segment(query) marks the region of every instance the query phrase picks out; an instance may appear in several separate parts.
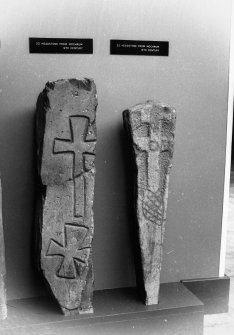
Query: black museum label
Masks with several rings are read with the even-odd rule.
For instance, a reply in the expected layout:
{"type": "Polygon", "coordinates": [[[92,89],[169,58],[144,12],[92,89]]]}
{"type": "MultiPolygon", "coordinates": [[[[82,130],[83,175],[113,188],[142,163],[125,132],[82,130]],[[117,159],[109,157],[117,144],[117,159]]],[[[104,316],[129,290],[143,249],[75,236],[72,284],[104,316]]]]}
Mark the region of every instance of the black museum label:
{"type": "Polygon", "coordinates": [[[30,37],[29,40],[29,52],[32,53],[59,54],[92,54],[93,52],[93,39],[88,39],[66,38],[38,38],[30,37]]]}
{"type": "Polygon", "coordinates": [[[110,54],[115,55],[132,55],[153,56],[168,56],[169,54],[169,42],[165,41],[158,41],[126,40],[110,40],[110,54]]]}

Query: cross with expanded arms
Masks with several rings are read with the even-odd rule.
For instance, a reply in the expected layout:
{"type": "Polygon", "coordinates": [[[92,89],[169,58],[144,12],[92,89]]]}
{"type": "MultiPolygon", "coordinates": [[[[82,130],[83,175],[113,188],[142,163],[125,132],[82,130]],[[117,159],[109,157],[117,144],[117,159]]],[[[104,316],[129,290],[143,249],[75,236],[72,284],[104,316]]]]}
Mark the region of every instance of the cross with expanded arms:
{"type": "Polygon", "coordinates": [[[62,245],[53,239],[51,239],[48,250],[46,256],[59,256],[64,257],[62,261],[57,272],[58,277],[73,279],[76,278],[77,268],[75,265],[75,262],[81,263],[86,267],[90,252],[90,242],[88,238],[86,238],[88,232],[88,228],[79,226],[75,226],[71,224],[66,224],[64,231],[64,245],[62,245]]]}

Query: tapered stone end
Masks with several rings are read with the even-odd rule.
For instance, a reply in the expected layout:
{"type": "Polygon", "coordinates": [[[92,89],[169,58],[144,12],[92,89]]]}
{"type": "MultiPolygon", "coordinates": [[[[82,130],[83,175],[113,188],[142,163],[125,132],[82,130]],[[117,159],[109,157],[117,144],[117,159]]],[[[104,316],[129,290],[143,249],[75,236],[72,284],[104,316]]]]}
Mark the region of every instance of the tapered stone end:
{"type": "Polygon", "coordinates": [[[83,309],[77,308],[78,309],[69,310],[65,308],[61,307],[61,309],[64,315],[67,316],[73,316],[86,314],[90,314],[94,313],[94,311],[92,307],[91,307],[87,309],[83,309]]]}
{"type": "MultiPolygon", "coordinates": [[[[156,280],[152,282],[150,282],[150,278],[147,279],[149,280],[145,280],[145,305],[149,305],[158,304],[159,300],[160,281],[160,277],[154,279],[156,279],[156,280]]],[[[158,276],[160,276],[160,271],[158,271],[158,276]]]]}
{"type": "Polygon", "coordinates": [[[153,101],[147,101],[131,108],[123,112],[123,119],[128,141],[128,145],[132,154],[132,169],[131,174],[134,178],[133,183],[134,204],[133,206],[135,220],[136,250],[137,281],[146,305],[158,303],[158,294],[160,282],[160,275],[162,259],[162,247],[163,243],[165,226],[167,205],[168,191],[169,173],[171,166],[174,148],[174,140],[176,115],[175,110],[166,104],[153,101]]]}

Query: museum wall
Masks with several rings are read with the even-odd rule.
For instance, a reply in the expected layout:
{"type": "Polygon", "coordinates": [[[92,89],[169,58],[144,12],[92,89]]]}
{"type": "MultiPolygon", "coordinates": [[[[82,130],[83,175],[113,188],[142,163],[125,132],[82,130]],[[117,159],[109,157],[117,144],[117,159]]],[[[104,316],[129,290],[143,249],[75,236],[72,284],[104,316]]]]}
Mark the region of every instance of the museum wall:
{"type": "Polygon", "coordinates": [[[96,164],[97,168],[94,211],[95,217],[94,264],[96,289],[104,289],[134,285],[134,270],[127,212],[127,181],[124,159],[124,142],[122,120],[122,110],[151,98],[172,105],[177,111],[176,140],[174,158],[169,187],[168,210],[161,282],[172,282],[187,278],[218,277],[221,228],[226,136],[231,0],[144,0],[108,0],[49,0],[7,0],[1,1],[0,10],[0,82],[0,164],[3,188],[3,216],[5,233],[8,299],[35,296],[45,293],[44,288],[33,267],[33,240],[35,193],[35,160],[34,121],[36,100],[46,82],[64,78],[93,78],[97,86],[99,104],[97,114],[98,138],[96,164]],[[29,54],[28,37],[94,38],[94,53],[89,55],[43,54],[29,54]],[[169,41],[169,57],[127,56],[109,55],[109,39],[131,39],[161,41],[169,41]]]}

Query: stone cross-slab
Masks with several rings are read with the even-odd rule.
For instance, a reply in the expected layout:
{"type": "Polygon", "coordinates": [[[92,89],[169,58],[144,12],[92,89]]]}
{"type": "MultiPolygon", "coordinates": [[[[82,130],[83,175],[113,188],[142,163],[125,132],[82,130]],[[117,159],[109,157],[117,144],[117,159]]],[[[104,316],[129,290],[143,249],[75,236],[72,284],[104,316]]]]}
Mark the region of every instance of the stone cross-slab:
{"type": "Polygon", "coordinates": [[[3,230],[2,211],[2,196],[1,177],[0,179],[0,320],[6,318],[7,316],[6,296],[5,279],[6,274],[5,261],[5,254],[4,239],[3,230]]]}
{"type": "Polygon", "coordinates": [[[37,213],[38,234],[37,238],[40,267],[47,283],[65,315],[80,313],[89,313],[93,311],[92,303],[93,289],[92,241],[94,228],[93,215],[93,207],[95,172],[96,120],[96,113],[97,101],[96,88],[93,80],[87,79],[82,80],[70,79],[47,83],[45,88],[38,98],[37,107],[37,143],[39,186],[40,192],[37,213]]]}
{"type": "Polygon", "coordinates": [[[123,118],[128,140],[128,145],[132,153],[133,161],[131,174],[135,177],[134,184],[135,204],[133,207],[135,210],[136,231],[138,232],[138,246],[137,250],[140,250],[140,255],[136,255],[136,265],[139,270],[137,274],[138,278],[139,288],[144,298],[145,303],[149,305],[158,303],[161,265],[162,261],[162,249],[165,227],[168,192],[169,172],[173,156],[176,114],[174,109],[165,104],[152,101],[148,101],[137,105],[123,112],[123,118]]]}

